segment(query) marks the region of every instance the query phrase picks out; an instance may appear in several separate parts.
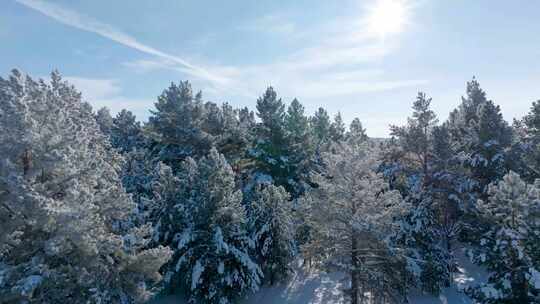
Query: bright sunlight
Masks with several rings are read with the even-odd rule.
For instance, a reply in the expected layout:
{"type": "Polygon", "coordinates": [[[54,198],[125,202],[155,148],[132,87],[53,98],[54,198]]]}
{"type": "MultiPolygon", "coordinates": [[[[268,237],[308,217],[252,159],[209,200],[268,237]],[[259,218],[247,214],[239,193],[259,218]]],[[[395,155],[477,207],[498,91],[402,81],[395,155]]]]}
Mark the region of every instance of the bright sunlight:
{"type": "Polygon", "coordinates": [[[377,0],[375,4],[371,7],[367,9],[369,10],[367,21],[368,32],[383,39],[390,34],[396,34],[402,32],[403,29],[407,22],[408,16],[408,10],[406,4],[403,0],[377,0]]]}

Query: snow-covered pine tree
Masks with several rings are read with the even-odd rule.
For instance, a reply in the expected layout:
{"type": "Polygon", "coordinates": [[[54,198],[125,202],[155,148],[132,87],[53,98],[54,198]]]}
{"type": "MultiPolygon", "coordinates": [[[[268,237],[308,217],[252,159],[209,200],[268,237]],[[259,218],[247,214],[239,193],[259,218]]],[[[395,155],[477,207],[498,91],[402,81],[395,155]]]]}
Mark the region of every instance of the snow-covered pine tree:
{"type": "Polygon", "coordinates": [[[434,207],[436,211],[438,220],[438,224],[446,249],[450,252],[453,241],[457,239],[461,230],[462,224],[461,218],[466,206],[470,205],[474,201],[476,196],[470,193],[473,189],[470,185],[466,170],[455,156],[454,148],[452,145],[447,126],[444,124],[433,128],[433,151],[431,192],[435,203],[434,207]]]}
{"type": "Polygon", "coordinates": [[[516,157],[511,145],[513,135],[512,129],[503,118],[499,107],[486,98],[486,94],[481,88],[477,80],[473,78],[467,85],[466,94],[458,108],[451,112],[445,125],[451,138],[451,145],[456,155],[455,160],[460,163],[454,167],[453,174],[454,191],[450,197],[460,205],[462,213],[459,220],[463,223],[460,235],[461,241],[467,241],[476,242],[482,234],[489,230],[488,223],[484,223],[477,215],[477,199],[487,200],[488,184],[500,180],[507,173],[509,168],[515,167],[516,157]]]}
{"type": "Polygon", "coordinates": [[[490,101],[480,106],[478,110],[479,119],[477,124],[478,138],[478,144],[475,148],[475,152],[472,156],[471,166],[473,167],[473,176],[479,180],[480,184],[487,184],[501,178],[506,172],[506,152],[512,141],[512,131],[508,124],[503,118],[499,106],[490,101]],[[479,165],[474,166],[475,163],[479,165]]]}
{"type": "Polygon", "coordinates": [[[285,115],[284,127],[286,132],[288,146],[287,147],[287,153],[289,161],[289,181],[292,198],[296,199],[304,193],[306,185],[309,181],[309,174],[313,166],[314,146],[310,131],[308,118],[304,112],[304,108],[298,100],[294,99],[289,106],[285,115]]]}
{"type": "MultiPolygon", "coordinates": [[[[292,167],[289,184],[290,183],[294,185],[290,194],[293,201],[293,210],[297,215],[301,215],[299,208],[301,208],[299,203],[300,199],[304,194],[308,185],[311,185],[310,174],[314,167],[315,144],[310,127],[309,120],[305,113],[303,105],[295,98],[288,107],[285,117],[285,128],[288,140],[288,147],[289,163],[292,167]]],[[[309,227],[304,221],[302,216],[297,216],[295,220],[297,234],[295,238],[298,244],[304,244],[309,237],[309,227]]]]}
{"type": "Polygon", "coordinates": [[[174,288],[177,283],[186,288],[192,301],[200,300],[205,303],[230,303],[246,292],[257,290],[262,276],[260,268],[249,256],[249,239],[246,233],[246,216],[242,201],[242,193],[235,188],[234,174],[225,157],[212,148],[207,156],[202,158],[197,162],[189,157],[183,163],[179,171],[176,199],[170,200],[164,210],[158,228],[156,239],[176,249],[167,271],[167,278],[174,288]]]}
{"type": "Polygon", "coordinates": [[[288,151],[288,140],[285,128],[285,106],[281,100],[277,98],[277,94],[273,88],[269,87],[261,97],[257,101],[257,114],[261,120],[257,125],[256,137],[254,147],[250,154],[254,157],[257,163],[256,174],[263,174],[272,178],[276,185],[284,186],[291,193],[295,184],[288,181],[294,181],[294,169],[290,162],[288,151]]]}
{"type": "Polygon", "coordinates": [[[402,267],[395,268],[393,272],[383,271],[384,267],[396,263],[397,259],[387,241],[399,218],[404,214],[407,207],[398,192],[390,190],[382,175],[375,172],[379,164],[374,150],[365,146],[343,144],[333,149],[336,153],[323,153],[326,172],[313,176],[318,186],[309,192],[310,210],[310,219],[313,229],[313,236],[304,254],[316,254],[315,258],[323,258],[322,263],[329,267],[334,267],[349,274],[351,281],[350,295],[353,303],[358,303],[361,296],[373,287],[381,293],[388,295],[396,292],[394,283],[402,279],[402,267]],[[316,252],[309,248],[318,248],[316,252]]]}
{"type": "Polygon", "coordinates": [[[153,193],[150,185],[153,178],[153,171],[156,161],[146,146],[146,139],[144,138],[141,125],[131,111],[123,109],[112,120],[112,124],[109,135],[111,146],[115,148],[124,158],[120,175],[125,191],[130,194],[137,207],[137,212],[133,216],[133,224],[137,226],[146,224],[151,222],[152,210],[155,209],[153,198],[153,193]]]}
{"type": "Polygon", "coordinates": [[[529,137],[540,137],[540,100],[536,100],[538,101],[533,102],[530,109],[529,113],[523,118],[523,120],[526,126],[527,127],[526,132],[529,137]]]}
{"type": "Polygon", "coordinates": [[[349,126],[349,129],[345,137],[347,141],[354,143],[360,143],[364,141],[368,138],[366,131],[363,127],[361,122],[359,118],[354,118],[349,126]]]}
{"type": "Polygon", "coordinates": [[[179,167],[181,162],[187,157],[199,157],[206,154],[212,145],[213,141],[213,137],[201,128],[203,121],[204,106],[202,102],[202,96],[200,92],[194,96],[190,82],[181,82],[177,85],[173,83],[166,89],[162,93],[155,104],[156,109],[149,118],[147,126],[149,138],[152,140],[153,152],[160,160],[172,167],[175,172],[179,167]]]}
{"type": "Polygon", "coordinates": [[[122,187],[118,174],[122,158],[109,145],[106,137],[100,130],[89,104],[81,101],[81,95],[74,87],[63,81],[57,72],[52,72],[50,84],[42,80],[36,81],[14,70],[8,79],[0,79],[0,138],[0,153],[3,157],[0,164],[0,264],[4,265],[0,282],[0,297],[3,303],[55,303],[59,302],[112,303],[144,302],[152,293],[147,283],[161,279],[158,270],[170,257],[169,249],[162,247],[147,250],[143,249],[147,242],[145,229],[126,231],[123,224],[135,206],[122,187]]]}
{"type": "Polygon", "coordinates": [[[257,132],[255,116],[255,113],[246,107],[245,107],[238,110],[238,126],[241,131],[242,129],[242,137],[246,139],[247,143],[245,147],[246,152],[242,151],[241,153],[230,158],[230,163],[237,177],[237,181],[242,189],[247,184],[252,182],[252,170],[255,164],[255,160],[251,154],[254,150],[253,147],[256,143],[255,137],[257,132]]]}
{"type": "Polygon", "coordinates": [[[150,158],[150,154],[146,149],[135,150],[128,152],[125,156],[126,160],[122,169],[122,182],[126,190],[131,196],[137,207],[137,211],[134,217],[133,224],[138,225],[149,224],[154,226],[158,224],[158,220],[162,218],[165,207],[172,202],[177,201],[178,190],[179,184],[170,167],[163,163],[150,158]]]}
{"type": "Polygon", "coordinates": [[[154,223],[154,233],[153,237],[154,243],[161,244],[171,244],[175,245],[174,235],[185,229],[188,216],[185,212],[185,206],[182,202],[189,195],[187,185],[184,179],[194,172],[189,171],[179,172],[177,177],[173,172],[172,168],[160,162],[156,164],[152,174],[148,175],[148,182],[146,187],[151,191],[143,198],[150,203],[154,208],[149,208],[150,214],[145,217],[146,221],[154,223]]]}
{"type": "Polygon", "coordinates": [[[334,117],[334,119],[330,126],[329,134],[332,141],[336,142],[341,141],[344,139],[346,130],[345,129],[345,125],[342,118],[341,114],[338,112],[334,117]]]}
{"type": "Polygon", "coordinates": [[[430,107],[431,100],[425,93],[419,92],[417,97],[413,105],[413,112],[412,117],[408,118],[408,122],[406,126],[391,126],[391,136],[398,138],[398,143],[405,152],[404,156],[408,158],[404,160],[408,166],[413,166],[421,175],[424,184],[429,184],[431,178],[430,165],[432,156],[433,142],[432,130],[438,121],[436,115],[430,107]]]}
{"type": "Polygon", "coordinates": [[[513,152],[512,165],[512,170],[518,172],[522,178],[530,182],[531,182],[540,177],[540,100],[533,102],[529,112],[520,120],[514,120],[513,129],[514,127],[515,140],[511,151],[513,152]]]}
{"type": "MultiPolygon", "coordinates": [[[[219,152],[225,155],[228,161],[233,165],[237,166],[246,156],[246,152],[251,146],[253,139],[252,137],[253,127],[248,120],[244,122],[240,120],[241,110],[234,109],[230,104],[224,103],[219,110],[221,119],[217,125],[218,129],[216,133],[210,133],[215,136],[215,145],[219,152]]],[[[250,114],[253,115],[252,111],[250,114]]]]}
{"type": "Polygon", "coordinates": [[[512,140],[512,131],[508,124],[503,118],[499,107],[486,98],[486,93],[481,89],[478,80],[474,79],[467,83],[466,97],[462,97],[462,103],[450,114],[447,124],[452,142],[464,165],[471,171],[470,177],[477,186],[476,192],[485,200],[488,184],[501,178],[506,172],[505,165],[507,161],[505,157],[512,140]]]}
{"type": "Polygon", "coordinates": [[[309,120],[311,129],[313,133],[315,144],[318,150],[325,146],[330,140],[330,131],[331,123],[330,118],[327,112],[324,108],[319,108],[309,120]]]}
{"type": "Polygon", "coordinates": [[[134,149],[141,149],[144,145],[144,140],[140,123],[136,119],[135,115],[130,111],[123,109],[112,119],[112,124],[110,133],[112,146],[117,149],[123,154],[133,150],[134,149]]]}
{"type": "Polygon", "coordinates": [[[414,207],[409,210],[406,216],[400,223],[400,227],[392,237],[395,246],[402,248],[402,253],[406,259],[407,275],[403,282],[404,288],[409,288],[408,284],[419,287],[422,290],[438,296],[442,287],[449,285],[451,276],[451,256],[444,243],[443,235],[438,222],[440,219],[433,206],[433,202],[431,196],[427,193],[419,192],[415,197],[409,196],[408,199],[411,200],[414,207]]]}
{"type": "Polygon", "coordinates": [[[97,112],[95,116],[97,122],[99,127],[103,134],[110,136],[113,125],[113,119],[110,113],[110,110],[106,107],[101,107],[97,112]]]}
{"type": "Polygon", "coordinates": [[[435,137],[437,118],[431,107],[431,99],[425,93],[419,92],[413,106],[413,114],[409,117],[405,126],[391,126],[391,135],[397,139],[396,143],[400,150],[397,167],[388,160],[383,169],[391,179],[403,178],[400,182],[402,193],[411,204],[412,208],[407,216],[403,221],[400,229],[395,236],[396,243],[403,247],[408,260],[408,268],[416,285],[420,286],[423,290],[434,294],[438,294],[442,286],[448,285],[450,280],[450,262],[449,243],[443,245],[443,229],[446,223],[444,216],[453,204],[448,199],[449,194],[436,188],[438,184],[440,175],[436,172],[434,151],[436,143],[441,144],[435,137]],[[387,170],[392,168],[397,168],[397,170],[387,170]]]}
{"type": "Polygon", "coordinates": [[[287,278],[291,270],[289,265],[295,253],[293,215],[291,205],[288,199],[288,194],[283,187],[277,187],[273,185],[260,185],[253,192],[251,200],[247,205],[250,237],[255,243],[255,256],[264,274],[265,281],[271,285],[280,280],[287,278]]]}
{"type": "Polygon", "coordinates": [[[476,299],[486,304],[505,303],[536,303],[540,298],[540,273],[538,269],[538,263],[534,261],[534,248],[529,245],[538,244],[540,232],[540,180],[532,184],[528,184],[521,179],[517,173],[510,171],[500,182],[490,184],[488,192],[490,201],[479,201],[479,209],[492,226],[480,241],[480,251],[477,257],[478,261],[486,265],[491,272],[487,283],[469,291],[476,299]]]}

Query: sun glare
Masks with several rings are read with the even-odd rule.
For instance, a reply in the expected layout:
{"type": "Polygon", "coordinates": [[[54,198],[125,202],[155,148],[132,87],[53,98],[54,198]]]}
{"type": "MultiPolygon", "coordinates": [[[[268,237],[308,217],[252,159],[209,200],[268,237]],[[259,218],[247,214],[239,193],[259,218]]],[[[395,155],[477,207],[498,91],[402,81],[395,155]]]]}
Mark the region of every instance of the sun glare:
{"type": "Polygon", "coordinates": [[[367,22],[368,32],[381,38],[385,38],[387,35],[400,33],[406,24],[408,16],[407,15],[407,6],[403,0],[377,0],[374,5],[368,8],[368,13],[367,22]]]}

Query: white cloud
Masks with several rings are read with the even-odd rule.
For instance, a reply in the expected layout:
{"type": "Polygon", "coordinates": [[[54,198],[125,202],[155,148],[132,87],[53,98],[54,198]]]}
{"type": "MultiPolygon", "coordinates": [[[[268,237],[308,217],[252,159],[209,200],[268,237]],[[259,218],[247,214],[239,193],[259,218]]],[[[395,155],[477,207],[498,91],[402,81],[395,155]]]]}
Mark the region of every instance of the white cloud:
{"type": "Polygon", "coordinates": [[[94,33],[123,45],[150,55],[152,55],[168,61],[182,67],[182,71],[191,76],[207,80],[215,84],[222,85],[228,81],[219,75],[212,74],[202,67],[192,64],[179,57],[162,51],[151,46],[145,44],[111,26],[80,14],[76,12],[57,5],[39,0],[15,0],[19,3],[27,7],[35,10],[59,22],[79,29],[94,33]]]}
{"type": "Polygon", "coordinates": [[[153,102],[149,100],[141,99],[128,98],[120,96],[114,96],[106,99],[102,99],[90,100],[89,102],[92,106],[96,110],[103,107],[110,109],[112,114],[118,113],[123,109],[129,110],[135,114],[139,120],[146,120],[150,114],[149,110],[152,109],[153,102]]]}
{"type": "Polygon", "coordinates": [[[92,100],[101,99],[112,96],[117,96],[121,91],[120,87],[117,80],[113,79],[95,79],[79,77],[71,76],[73,77],[67,76],[69,77],[63,77],[63,79],[74,85],[76,89],[82,92],[84,99],[88,100],[92,100]]]}
{"type": "Polygon", "coordinates": [[[93,107],[96,110],[102,107],[106,107],[110,109],[112,113],[116,113],[123,109],[131,110],[140,119],[146,118],[148,111],[152,106],[153,104],[151,100],[147,100],[135,98],[129,98],[122,96],[122,90],[119,84],[119,81],[115,79],[106,79],[88,78],[76,76],[67,76],[62,78],[76,87],[76,89],[82,93],[82,99],[90,103],[93,107]]]}

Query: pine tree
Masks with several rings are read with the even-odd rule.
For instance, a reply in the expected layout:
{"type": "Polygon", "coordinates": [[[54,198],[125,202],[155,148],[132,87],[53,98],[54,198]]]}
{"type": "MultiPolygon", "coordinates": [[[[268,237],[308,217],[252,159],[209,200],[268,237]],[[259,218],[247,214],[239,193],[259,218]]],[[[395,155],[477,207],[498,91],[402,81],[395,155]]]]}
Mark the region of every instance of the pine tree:
{"type": "Polygon", "coordinates": [[[331,124],[329,116],[327,112],[324,108],[319,108],[315,113],[310,119],[310,123],[313,134],[317,148],[319,148],[324,145],[329,141],[330,129],[331,124]]]}
{"type": "Polygon", "coordinates": [[[490,201],[480,201],[479,206],[482,213],[491,224],[491,228],[483,237],[480,242],[482,250],[478,256],[479,261],[487,265],[491,272],[488,283],[470,291],[473,296],[484,303],[532,303],[538,298],[540,291],[540,278],[539,273],[528,244],[538,243],[540,228],[539,222],[540,216],[540,180],[534,184],[528,184],[521,179],[517,173],[509,172],[500,182],[490,184],[488,192],[490,201]]]}
{"type": "Polygon", "coordinates": [[[289,106],[285,118],[285,123],[284,127],[286,132],[287,140],[287,146],[289,181],[290,186],[292,198],[296,199],[305,192],[305,184],[309,184],[309,174],[312,168],[313,157],[315,152],[309,126],[309,121],[304,112],[304,108],[298,100],[294,99],[289,106]]]}
{"type": "Polygon", "coordinates": [[[255,145],[251,154],[257,160],[257,170],[261,173],[271,177],[274,181],[276,185],[284,186],[290,192],[293,186],[288,182],[291,174],[291,168],[287,151],[288,143],[285,128],[285,106],[281,100],[277,98],[277,94],[272,87],[269,87],[264,94],[257,101],[257,114],[261,120],[257,127],[257,133],[255,145]]]}
{"type": "Polygon", "coordinates": [[[349,130],[346,134],[346,138],[348,142],[355,143],[360,143],[364,141],[368,138],[366,131],[363,127],[361,122],[358,118],[354,118],[349,126],[349,130]]]}
{"type": "Polygon", "coordinates": [[[285,128],[287,132],[289,137],[296,142],[308,143],[309,129],[309,121],[305,114],[304,106],[295,98],[287,108],[287,112],[285,116],[285,128]]]}
{"type": "Polygon", "coordinates": [[[394,177],[404,177],[402,184],[402,193],[413,206],[396,235],[397,242],[406,249],[412,278],[421,289],[434,294],[438,294],[443,286],[447,286],[450,281],[450,258],[451,242],[456,234],[456,225],[455,204],[450,198],[449,189],[445,189],[448,177],[447,173],[443,168],[439,168],[440,162],[448,162],[447,155],[439,154],[449,147],[443,138],[436,138],[437,135],[442,135],[448,130],[444,127],[437,127],[437,117],[430,107],[432,99],[427,97],[425,93],[419,92],[413,106],[413,114],[408,119],[407,126],[391,126],[391,134],[397,138],[397,144],[401,150],[398,160],[399,170],[393,172],[394,177]]]}
{"type": "Polygon", "coordinates": [[[245,151],[241,151],[240,154],[228,158],[233,169],[237,175],[239,184],[243,186],[245,182],[250,180],[255,161],[251,152],[255,151],[254,146],[256,145],[257,125],[255,118],[255,113],[246,107],[245,107],[238,110],[238,126],[242,133],[241,137],[246,139],[245,151]]]}
{"type": "Polygon", "coordinates": [[[483,198],[485,198],[488,184],[501,178],[505,173],[505,168],[507,149],[511,145],[512,131],[503,118],[499,108],[491,100],[487,100],[486,95],[475,78],[467,84],[467,96],[462,98],[462,102],[458,108],[451,113],[447,123],[452,142],[462,161],[471,172],[470,176],[477,184],[475,191],[483,198]]]}
{"type": "Polygon", "coordinates": [[[283,136],[283,125],[285,113],[285,106],[281,100],[277,98],[277,94],[272,87],[268,87],[263,96],[260,97],[257,101],[257,115],[261,120],[261,132],[274,143],[282,140],[283,136]]]}
{"type": "Polygon", "coordinates": [[[176,192],[177,183],[175,182],[176,178],[173,174],[171,168],[163,163],[151,158],[151,153],[144,149],[136,149],[129,152],[124,156],[126,160],[123,165],[121,174],[122,182],[127,193],[131,195],[137,209],[133,222],[138,225],[145,224],[150,224],[155,225],[159,219],[160,213],[164,207],[169,203],[172,193],[176,192]]]}
{"type": "MultiPolygon", "coordinates": [[[[407,268],[412,285],[419,287],[423,291],[438,295],[443,287],[449,286],[451,275],[451,255],[442,241],[443,234],[440,228],[438,221],[440,220],[436,209],[433,208],[433,203],[432,199],[428,193],[418,193],[416,198],[409,197],[413,202],[414,208],[410,209],[407,215],[400,223],[400,228],[393,237],[396,246],[403,248],[403,254],[406,258],[407,262],[407,268]]],[[[409,284],[408,280],[405,280],[404,285],[409,284]]]]}
{"type": "Polygon", "coordinates": [[[514,126],[515,131],[518,142],[514,144],[513,149],[517,155],[514,159],[519,163],[513,169],[519,172],[521,176],[531,182],[540,177],[540,99],[539,101],[533,102],[529,112],[525,115],[521,121],[515,121],[514,126]]]}
{"type": "Polygon", "coordinates": [[[246,129],[252,129],[255,125],[256,124],[254,112],[249,110],[247,107],[245,107],[239,110],[239,121],[242,126],[245,126],[246,129]]]}
{"type": "Polygon", "coordinates": [[[258,187],[252,197],[252,201],[248,202],[248,208],[249,230],[251,234],[251,239],[256,243],[255,247],[257,259],[262,270],[266,281],[272,286],[276,281],[284,279],[290,274],[291,270],[289,265],[295,253],[293,217],[291,205],[288,201],[288,195],[284,188],[269,185],[258,187]]]}
{"type": "Polygon", "coordinates": [[[486,93],[481,89],[478,81],[474,78],[466,84],[466,97],[461,97],[462,102],[456,109],[451,112],[448,120],[449,130],[453,140],[459,150],[467,150],[470,146],[472,140],[474,140],[474,126],[478,120],[478,114],[477,114],[479,106],[487,102],[486,93]]]}
{"type": "Polygon", "coordinates": [[[110,136],[113,125],[113,119],[108,108],[104,107],[101,107],[97,112],[95,116],[97,122],[100,129],[102,133],[108,136],[110,136]]]}
{"type": "Polygon", "coordinates": [[[430,109],[431,99],[427,97],[425,93],[419,92],[416,100],[413,105],[413,114],[408,120],[407,125],[402,127],[395,126],[391,126],[391,135],[397,137],[399,143],[406,154],[412,156],[407,161],[408,163],[419,167],[424,183],[428,183],[430,178],[430,164],[432,155],[433,141],[432,132],[433,128],[437,123],[437,119],[435,113],[430,109]]]}
{"type": "Polygon", "coordinates": [[[142,129],[139,122],[136,119],[135,115],[130,111],[123,109],[112,120],[112,124],[110,133],[112,146],[117,149],[122,153],[126,153],[136,148],[143,148],[144,144],[144,139],[142,133],[142,129]]]}
{"type": "Polygon", "coordinates": [[[197,162],[191,158],[187,158],[179,171],[177,192],[165,207],[158,228],[156,239],[165,244],[170,244],[176,250],[168,267],[167,277],[170,284],[175,287],[179,284],[187,289],[193,301],[198,300],[208,303],[230,303],[246,292],[257,290],[262,274],[260,269],[248,254],[249,239],[246,234],[246,215],[242,203],[242,193],[235,188],[234,174],[223,155],[219,154],[216,149],[211,149],[209,155],[202,158],[197,162]]]}
{"type": "Polygon", "coordinates": [[[450,252],[453,241],[458,237],[462,227],[462,217],[467,205],[474,201],[475,196],[470,193],[472,190],[466,172],[461,163],[455,156],[455,151],[452,145],[447,125],[443,125],[434,127],[433,132],[433,175],[431,189],[433,199],[435,203],[434,206],[438,219],[438,225],[448,252],[450,252]]]}
{"type": "Polygon", "coordinates": [[[206,154],[211,148],[213,141],[213,137],[202,129],[204,107],[202,103],[202,96],[200,92],[194,96],[190,82],[181,82],[177,85],[173,83],[158,97],[158,101],[155,103],[156,111],[151,111],[153,115],[149,118],[148,125],[148,133],[153,143],[153,151],[159,158],[159,159],[172,167],[176,171],[182,161],[187,157],[199,157],[206,154]]]}
{"type": "Polygon", "coordinates": [[[338,112],[334,117],[334,121],[331,123],[329,133],[331,139],[336,142],[343,140],[345,136],[345,125],[343,121],[340,113],[338,112]]]}
{"type": "Polygon", "coordinates": [[[305,249],[304,254],[315,253],[315,259],[324,258],[323,263],[329,267],[335,267],[349,274],[351,281],[350,295],[353,303],[359,303],[360,298],[364,293],[362,286],[366,287],[381,281],[378,290],[392,294],[395,281],[401,279],[399,268],[394,269],[393,276],[383,275],[388,273],[383,271],[381,267],[396,263],[396,259],[386,241],[395,225],[394,219],[400,217],[404,212],[406,207],[397,191],[391,191],[381,175],[375,172],[378,165],[374,151],[365,147],[343,145],[334,149],[337,153],[324,153],[323,158],[326,169],[324,173],[315,175],[314,179],[318,186],[310,192],[311,210],[310,219],[315,235],[305,249]]]}
{"type": "Polygon", "coordinates": [[[530,111],[523,119],[524,122],[527,128],[526,132],[529,137],[537,138],[540,137],[540,100],[535,101],[537,102],[533,102],[530,111]]]}
{"type": "Polygon", "coordinates": [[[219,152],[225,155],[228,160],[232,165],[242,161],[245,157],[246,153],[251,146],[253,140],[252,136],[253,124],[249,121],[254,113],[250,113],[251,117],[245,117],[241,119],[247,118],[248,121],[244,122],[240,120],[241,111],[235,109],[227,103],[224,103],[219,110],[220,116],[220,123],[217,124],[218,128],[217,132],[213,134],[216,138],[215,145],[219,152]]]}
{"type": "Polygon", "coordinates": [[[500,112],[500,107],[495,105],[490,100],[480,106],[478,110],[479,119],[477,124],[478,138],[478,143],[475,148],[475,150],[471,156],[471,164],[473,168],[473,173],[475,178],[479,179],[481,184],[487,184],[502,177],[506,171],[505,167],[506,163],[505,157],[506,149],[511,144],[512,134],[511,130],[507,123],[503,118],[500,112]]]}
{"type": "Polygon", "coordinates": [[[36,81],[14,70],[9,79],[0,79],[0,129],[7,131],[0,133],[0,154],[4,157],[0,164],[0,219],[2,226],[0,233],[0,263],[5,265],[0,286],[0,300],[9,303],[53,303],[66,301],[94,303],[143,302],[153,294],[149,283],[161,279],[158,270],[170,257],[170,251],[163,247],[144,249],[149,240],[148,229],[127,229],[128,220],[133,208],[133,203],[122,187],[118,174],[122,158],[109,146],[107,138],[100,130],[89,104],[81,102],[81,95],[56,72],[52,72],[50,84],[42,80],[36,81]]]}
{"type": "MultiPolygon", "coordinates": [[[[147,175],[148,182],[147,187],[149,192],[144,198],[155,208],[149,209],[151,216],[146,216],[146,220],[154,222],[154,233],[153,237],[154,243],[161,244],[169,244],[176,245],[176,241],[175,236],[182,232],[188,225],[187,220],[188,218],[186,213],[187,208],[182,201],[190,195],[185,179],[194,174],[193,170],[180,172],[178,176],[174,174],[172,168],[163,163],[157,163],[151,175],[147,175]]],[[[181,167],[188,168],[187,164],[193,163],[191,158],[181,167]]]]}
{"type": "Polygon", "coordinates": [[[433,165],[435,171],[442,171],[447,170],[450,166],[455,152],[450,140],[450,136],[449,131],[447,125],[444,124],[439,126],[435,126],[432,131],[433,144],[433,165]]]}

